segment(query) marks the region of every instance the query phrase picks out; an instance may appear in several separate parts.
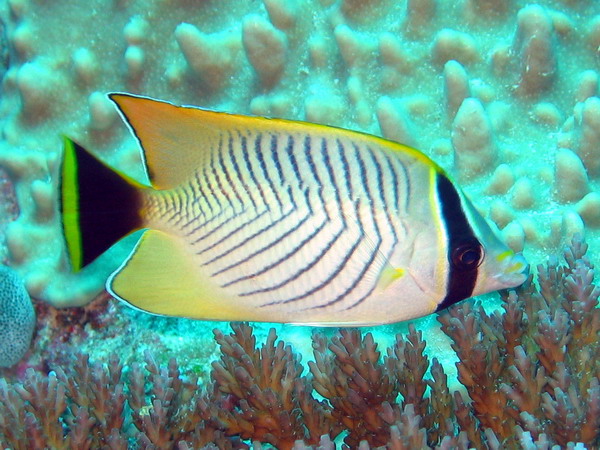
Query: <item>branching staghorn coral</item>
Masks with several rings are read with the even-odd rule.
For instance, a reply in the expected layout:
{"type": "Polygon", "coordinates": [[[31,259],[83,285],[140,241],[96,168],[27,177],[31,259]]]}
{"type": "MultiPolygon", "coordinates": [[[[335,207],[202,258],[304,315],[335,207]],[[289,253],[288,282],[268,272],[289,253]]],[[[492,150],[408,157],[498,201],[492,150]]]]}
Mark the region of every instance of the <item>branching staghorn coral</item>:
{"type": "Polygon", "coordinates": [[[316,362],[309,362],[309,366],[314,379],[313,384],[317,392],[329,401],[332,407],[332,418],[351,432],[347,437],[347,442],[356,446],[363,438],[382,446],[389,438],[389,431],[385,425],[384,416],[394,416],[390,403],[394,402],[398,394],[397,381],[390,377],[386,367],[380,360],[380,353],[370,333],[362,337],[358,330],[341,330],[339,336],[334,337],[330,342],[316,332],[313,336],[313,344],[316,362]]]}
{"type": "Polygon", "coordinates": [[[221,347],[222,355],[220,361],[213,362],[212,378],[215,382],[215,393],[209,406],[211,415],[219,426],[224,428],[227,434],[238,434],[245,439],[255,439],[272,444],[282,449],[291,448],[295,440],[303,440],[308,443],[318,443],[320,436],[329,433],[338,434],[340,426],[332,422],[331,414],[322,404],[310,395],[312,389],[309,379],[300,376],[303,370],[299,356],[293,353],[291,347],[280,341],[275,345],[277,337],[272,328],[265,343],[260,349],[256,349],[251,327],[243,325],[232,325],[233,334],[227,337],[215,329],[216,340],[221,347]]]}
{"type": "Polygon", "coordinates": [[[576,237],[564,253],[564,264],[555,258],[539,268],[537,284],[531,278],[524,287],[502,294],[503,310],[488,313],[471,300],[455,306],[439,317],[444,332],[450,337],[458,357],[458,380],[465,388],[451,392],[441,363],[425,355],[426,340],[411,324],[407,336],[398,335],[393,345],[382,354],[370,333],[343,329],[330,339],[317,331],[313,336],[314,359],[306,372],[298,355],[272,331],[258,349],[251,325],[233,323],[230,336],[214,331],[222,355],[213,364],[210,383],[199,387],[196,375],[183,374],[174,359],[163,367],[147,352],[144,365],[135,363],[126,369],[115,355],[106,364],[90,363],[85,355],[74,356],[71,364],[45,375],[30,368],[20,380],[9,381],[0,377],[0,445],[4,448],[72,448],[217,449],[262,448],[261,442],[282,449],[334,449],[343,442],[344,448],[546,449],[556,445],[570,449],[577,441],[593,449],[600,444],[599,288],[594,284],[594,266],[585,256],[587,245],[576,237]]]}

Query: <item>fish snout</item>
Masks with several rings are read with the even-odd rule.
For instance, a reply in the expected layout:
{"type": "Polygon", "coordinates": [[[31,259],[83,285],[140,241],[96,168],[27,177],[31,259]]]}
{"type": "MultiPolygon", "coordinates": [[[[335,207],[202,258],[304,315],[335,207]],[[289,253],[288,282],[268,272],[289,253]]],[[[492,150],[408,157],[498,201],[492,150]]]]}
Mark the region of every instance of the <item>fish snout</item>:
{"type": "Polygon", "coordinates": [[[504,272],[501,278],[506,287],[515,287],[521,285],[528,278],[530,271],[530,266],[522,253],[517,253],[506,259],[506,263],[504,272]]]}

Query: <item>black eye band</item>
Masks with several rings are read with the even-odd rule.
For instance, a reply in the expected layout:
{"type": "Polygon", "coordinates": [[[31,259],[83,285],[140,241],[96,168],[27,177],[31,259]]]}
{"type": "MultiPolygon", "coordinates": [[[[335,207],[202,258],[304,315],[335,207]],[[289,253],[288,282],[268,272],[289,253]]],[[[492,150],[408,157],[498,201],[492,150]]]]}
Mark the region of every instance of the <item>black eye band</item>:
{"type": "Polygon", "coordinates": [[[445,175],[438,174],[436,180],[438,198],[441,206],[442,220],[446,228],[448,239],[448,251],[449,271],[445,297],[438,307],[438,311],[446,308],[472,295],[477,279],[478,271],[477,269],[483,260],[483,249],[475,235],[466,215],[459,195],[455,187],[445,175]]]}

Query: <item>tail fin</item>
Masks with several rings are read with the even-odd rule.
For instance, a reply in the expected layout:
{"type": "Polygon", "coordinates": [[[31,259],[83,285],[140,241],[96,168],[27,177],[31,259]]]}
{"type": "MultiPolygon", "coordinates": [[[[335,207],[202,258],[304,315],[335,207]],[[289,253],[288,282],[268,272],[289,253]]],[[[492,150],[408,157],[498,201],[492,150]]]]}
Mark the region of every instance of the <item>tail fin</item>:
{"type": "Polygon", "coordinates": [[[142,185],[110,168],[97,159],[81,146],[68,138],[64,138],[64,151],[61,172],[60,197],[61,219],[72,269],[77,272],[84,266],[90,263],[107,250],[116,242],[130,233],[143,227],[140,211],[142,202],[141,193],[142,185]]]}

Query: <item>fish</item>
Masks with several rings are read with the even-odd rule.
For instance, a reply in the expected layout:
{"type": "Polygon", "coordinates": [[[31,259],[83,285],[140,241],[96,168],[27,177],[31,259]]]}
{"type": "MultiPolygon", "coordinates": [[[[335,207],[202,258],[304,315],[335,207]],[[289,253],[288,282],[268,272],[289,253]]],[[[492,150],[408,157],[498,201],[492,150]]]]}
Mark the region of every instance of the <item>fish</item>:
{"type": "Polygon", "coordinates": [[[60,187],[63,232],[71,266],[75,273],[91,263],[119,240],[138,230],[141,234],[130,253],[106,280],[106,289],[111,295],[137,309],[154,314],[214,321],[250,321],[287,323],[316,326],[368,326],[398,322],[430,314],[469,297],[522,284],[528,276],[529,265],[521,253],[515,253],[495,233],[466,196],[440,166],[420,151],[376,136],[340,128],[297,121],[233,114],[186,106],[125,93],[109,93],[110,98],[139,145],[147,181],[138,181],[105,164],[75,141],[65,138],[60,187]]]}

